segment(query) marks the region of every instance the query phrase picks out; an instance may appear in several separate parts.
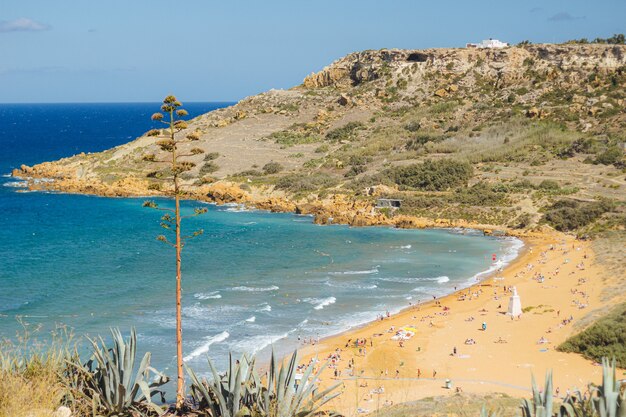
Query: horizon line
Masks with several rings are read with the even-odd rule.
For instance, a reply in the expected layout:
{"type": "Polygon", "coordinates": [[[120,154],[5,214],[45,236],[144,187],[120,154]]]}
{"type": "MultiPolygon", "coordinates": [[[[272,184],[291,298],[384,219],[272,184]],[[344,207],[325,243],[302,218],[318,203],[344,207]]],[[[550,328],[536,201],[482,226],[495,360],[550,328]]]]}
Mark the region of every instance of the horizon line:
{"type": "MultiPolygon", "coordinates": [[[[51,102],[0,102],[0,105],[29,105],[52,104],[148,104],[161,103],[161,101],[83,101],[75,101],[77,102],[69,101],[61,101],[55,102],[49,101],[51,102]]],[[[183,103],[202,103],[237,103],[241,100],[218,100],[214,101],[184,101],[183,103]]]]}

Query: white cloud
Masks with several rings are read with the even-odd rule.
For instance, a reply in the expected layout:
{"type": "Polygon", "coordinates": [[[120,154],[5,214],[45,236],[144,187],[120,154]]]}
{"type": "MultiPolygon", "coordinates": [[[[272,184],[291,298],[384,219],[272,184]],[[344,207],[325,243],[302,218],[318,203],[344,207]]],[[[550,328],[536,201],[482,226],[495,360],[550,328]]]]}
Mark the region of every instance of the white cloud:
{"type": "Polygon", "coordinates": [[[19,18],[14,20],[6,21],[0,21],[0,32],[4,32],[29,31],[42,31],[49,30],[51,26],[26,18],[19,18]]]}

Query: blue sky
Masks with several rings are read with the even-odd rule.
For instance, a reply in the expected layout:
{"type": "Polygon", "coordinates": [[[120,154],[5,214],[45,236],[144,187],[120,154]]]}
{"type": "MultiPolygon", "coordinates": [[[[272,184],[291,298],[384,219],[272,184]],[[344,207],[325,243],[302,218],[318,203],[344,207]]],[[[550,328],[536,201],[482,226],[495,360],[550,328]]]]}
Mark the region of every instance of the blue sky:
{"type": "Polygon", "coordinates": [[[514,43],[527,39],[536,42],[557,42],[580,37],[604,37],[626,32],[626,0],[582,0],[421,1],[360,1],[190,0],[182,2],[154,0],[0,0],[0,102],[107,102],[158,101],[167,93],[175,93],[183,101],[232,101],[273,88],[288,88],[301,82],[308,73],[316,71],[345,54],[363,49],[453,47],[491,37],[514,43]]]}

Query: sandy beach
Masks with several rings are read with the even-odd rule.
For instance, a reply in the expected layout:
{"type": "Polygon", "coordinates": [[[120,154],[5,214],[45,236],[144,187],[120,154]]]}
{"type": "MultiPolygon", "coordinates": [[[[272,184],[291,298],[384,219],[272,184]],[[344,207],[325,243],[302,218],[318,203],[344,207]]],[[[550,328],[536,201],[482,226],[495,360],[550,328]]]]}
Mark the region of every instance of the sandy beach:
{"type": "Polygon", "coordinates": [[[528,396],[532,373],[542,387],[546,370],[552,369],[554,373],[554,387],[562,397],[571,389],[585,387],[588,382],[600,382],[602,368],[579,355],[556,352],[556,346],[573,333],[575,324],[592,311],[603,306],[600,295],[603,289],[603,270],[595,263],[590,244],[562,234],[555,233],[525,239],[525,248],[511,264],[476,285],[445,297],[419,305],[410,306],[402,312],[314,344],[302,343],[302,363],[308,363],[314,356],[323,361],[335,354],[335,360],[322,375],[321,388],[340,381],[344,383],[343,394],[331,402],[328,407],[349,416],[368,413],[398,403],[434,396],[453,395],[459,391],[470,393],[500,392],[517,397],[528,396]],[[506,314],[513,286],[517,288],[524,313],[518,318],[506,314]],[[407,329],[415,334],[401,343],[394,337],[400,329],[407,329]],[[445,388],[446,380],[450,380],[451,388],[445,388]],[[354,343],[361,338],[359,346],[354,343]]]}

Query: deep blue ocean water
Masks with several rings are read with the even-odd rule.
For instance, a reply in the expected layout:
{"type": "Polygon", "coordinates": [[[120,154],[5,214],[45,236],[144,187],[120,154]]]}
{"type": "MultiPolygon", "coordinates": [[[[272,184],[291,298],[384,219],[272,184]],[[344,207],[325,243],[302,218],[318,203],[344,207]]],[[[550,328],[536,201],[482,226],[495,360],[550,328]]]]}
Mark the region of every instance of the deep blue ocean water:
{"type": "MultiPolygon", "coordinates": [[[[265,352],[272,343],[282,353],[296,345],[298,336],[309,338],[333,334],[375,318],[386,311],[396,311],[412,303],[441,295],[474,281],[477,274],[495,268],[490,259],[493,252],[503,261],[513,258],[521,242],[444,230],[396,230],[380,227],[315,226],[309,217],[242,210],[238,207],[209,205],[209,214],[187,221],[187,231],[202,227],[206,234],[189,243],[183,253],[184,354],[188,363],[199,366],[207,352],[222,364],[229,351],[265,352]]],[[[16,178],[1,177],[0,190],[0,337],[12,337],[19,328],[18,318],[33,325],[42,324],[44,332],[59,324],[69,325],[78,334],[105,334],[112,325],[124,330],[136,326],[142,350],[152,350],[154,366],[173,374],[175,361],[174,328],[174,255],[172,249],[154,240],[160,232],[158,213],[141,207],[142,199],[116,199],[54,193],[22,192],[16,178]]],[[[23,163],[30,164],[80,153],[103,150],[130,141],[152,127],[149,117],[160,106],[156,103],[120,104],[0,105],[0,174],[6,174],[23,163]]],[[[193,103],[185,106],[192,116],[226,105],[222,103],[193,103]]],[[[185,202],[185,211],[198,204],[185,202]]]]}

